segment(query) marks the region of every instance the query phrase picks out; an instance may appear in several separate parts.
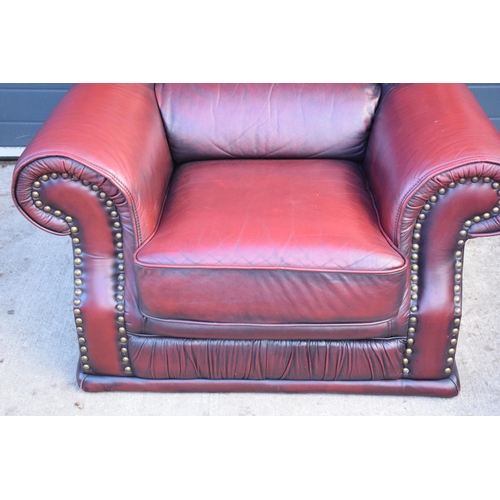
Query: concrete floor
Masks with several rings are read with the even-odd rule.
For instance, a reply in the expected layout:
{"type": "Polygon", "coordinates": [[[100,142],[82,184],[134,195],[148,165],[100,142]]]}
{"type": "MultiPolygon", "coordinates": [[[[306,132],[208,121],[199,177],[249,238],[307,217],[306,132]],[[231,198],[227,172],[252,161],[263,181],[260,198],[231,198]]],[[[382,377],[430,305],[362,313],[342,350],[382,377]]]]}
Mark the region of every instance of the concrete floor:
{"type": "Polygon", "coordinates": [[[451,399],[404,397],[315,394],[307,395],[251,393],[182,393],[178,394],[138,393],[84,393],[76,386],[75,375],[78,352],[72,314],[72,277],[71,246],[69,238],[50,235],[34,227],[17,211],[11,199],[10,189],[13,162],[0,162],[0,415],[99,415],[103,416],[138,415],[177,415],[181,416],[210,415],[273,415],[320,416],[390,415],[397,416],[420,415],[500,415],[499,339],[495,336],[500,322],[500,299],[497,295],[497,271],[500,263],[500,236],[469,241],[466,246],[464,278],[464,313],[457,353],[462,390],[458,397],[451,399]]]}

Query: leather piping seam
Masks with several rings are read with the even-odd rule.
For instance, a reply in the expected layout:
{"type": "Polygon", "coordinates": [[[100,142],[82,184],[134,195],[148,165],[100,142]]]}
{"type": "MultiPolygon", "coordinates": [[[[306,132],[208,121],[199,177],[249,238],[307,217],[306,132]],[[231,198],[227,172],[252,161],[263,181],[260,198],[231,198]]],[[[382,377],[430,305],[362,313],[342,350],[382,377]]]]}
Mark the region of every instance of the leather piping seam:
{"type": "Polygon", "coordinates": [[[349,322],[343,323],[242,323],[230,322],[226,323],[203,321],[162,318],[155,317],[150,315],[144,314],[145,318],[149,320],[174,323],[184,325],[226,327],[230,328],[237,327],[277,328],[281,327],[292,328],[298,328],[311,327],[326,328],[339,327],[337,328],[351,327],[382,326],[385,324],[393,322],[397,317],[397,315],[393,316],[390,318],[373,322],[359,322],[353,323],[349,322]]]}

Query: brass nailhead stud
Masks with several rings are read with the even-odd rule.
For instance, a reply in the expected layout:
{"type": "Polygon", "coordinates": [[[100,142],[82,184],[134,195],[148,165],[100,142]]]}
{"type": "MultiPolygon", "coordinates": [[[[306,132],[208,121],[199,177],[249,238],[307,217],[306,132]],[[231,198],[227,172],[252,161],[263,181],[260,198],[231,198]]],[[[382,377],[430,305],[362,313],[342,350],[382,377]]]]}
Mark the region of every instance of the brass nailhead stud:
{"type": "Polygon", "coordinates": [[[403,362],[405,365],[409,363],[409,361],[406,357],[405,359],[404,357],[403,362]]]}
{"type": "Polygon", "coordinates": [[[408,333],[412,334],[416,332],[414,331],[416,331],[414,327],[410,327],[408,330],[408,333]]]}
{"type": "Polygon", "coordinates": [[[117,320],[119,321],[117,322],[124,323],[125,321],[125,320],[123,316],[118,316],[117,320]]]}
{"type": "Polygon", "coordinates": [[[80,299],[76,299],[75,298],[74,303],[75,306],[79,306],[81,304],[81,300],[80,299]]]}
{"type": "Polygon", "coordinates": [[[411,290],[415,292],[419,291],[418,290],[418,285],[414,284],[411,286],[411,290]]]}
{"type": "Polygon", "coordinates": [[[79,238],[73,238],[72,241],[74,244],[79,244],[80,242],[79,238]]]}
{"type": "Polygon", "coordinates": [[[51,207],[49,206],[45,206],[43,209],[44,211],[48,213],[49,212],[51,211],[51,207]]]}
{"type": "Polygon", "coordinates": [[[452,348],[448,350],[449,354],[453,355],[455,353],[455,349],[452,348]]]}
{"type": "Polygon", "coordinates": [[[82,263],[82,259],[80,258],[76,258],[75,257],[74,262],[76,265],[80,265],[82,263]]]}
{"type": "Polygon", "coordinates": [[[471,220],[467,220],[464,224],[466,227],[470,227],[472,225],[472,221],[471,220]]]}
{"type": "Polygon", "coordinates": [[[33,198],[37,198],[39,197],[39,193],[37,191],[33,191],[35,192],[32,192],[32,196],[33,198]]]}
{"type": "Polygon", "coordinates": [[[403,371],[404,374],[408,374],[409,373],[409,369],[408,368],[404,368],[403,371]]]}
{"type": "Polygon", "coordinates": [[[90,182],[86,180],[82,180],[83,185],[87,186],[91,183],[90,182]]]}
{"type": "Polygon", "coordinates": [[[115,238],[119,240],[122,239],[122,234],[120,233],[116,233],[115,236],[115,238]]]}
{"type": "Polygon", "coordinates": [[[473,221],[477,223],[478,222],[481,220],[481,217],[477,216],[476,215],[473,219],[473,221]]]}
{"type": "Polygon", "coordinates": [[[90,370],[90,366],[88,364],[84,364],[83,367],[84,370],[90,370]]]}
{"type": "Polygon", "coordinates": [[[127,338],[126,337],[122,337],[119,339],[121,343],[125,343],[127,342],[127,338]]]}
{"type": "Polygon", "coordinates": [[[106,203],[107,206],[109,207],[113,206],[113,202],[111,200],[107,200],[106,203]]]}
{"type": "Polygon", "coordinates": [[[492,216],[488,213],[484,213],[483,216],[484,219],[488,219],[492,216]]]}
{"type": "Polygon", "coordinates": [[[410,312],[416,312],[417,310],[417,306],[411,306],[410,310],[412,311],[410,312]]]}
{"type": "Polygon", "coordinates": [[[475,183],[479,181],[479,177],[475,176],[470,180],[475,183]]]}
{"type": "Polygon", "coordinates": [[[69,223],[73,221],[73,218],[70,216],[66,216],[65,219],[65,221],[69,223]]]}
{"type": "Polygon", "coordinates": [[[412,338],[408,338],[407,341],[408,345],[409,343],[410,345],[414,343],[414,339],[412,338]]]}
{"type": "Polygon", "coordinates": [[[451,339],[450,343],[453,345],[456,345],[457,341],[457,340],[458,339],[455,338],[451,339]]]}
{"type": "Polygon", "coordinates": [[[456,184],[455,182],[451,182],[448,186],[449,188],[453,188],[457,185],[456,184]]]}
{"type": "Polygon", "coordinates": [[[74,280],[76,281],[74,282],[76,286],[81,286],[83,282],[82,281],[82,280],[78,278],[74,280]]]}
{"type": "Polygon", "coordinates": [[[110,212],[111,217],[117,217],[118,215],[119,214],[115,211],[111,211],[111,214],[110,212]]]}
{"type": "Polygon", "coordinates": [[[459,296],[455,296],[454,299],[454,301],[458,303],[459,301],[460,303],[460,298],[459,296]]]}
{"type": "Polygon", "coordinates": [[[124,363],[128,363],[129,362],[129,358],[127,357],[123,357],[122,360],[124,363]]]}
{"type": "Polygon", "coordinates": [[[461,230],[459,233],[460,236],[465,237],[467,235],[467,231],[465,230],[461,230]]]}
{"type": "Polygon", "coordinates": [[[35,204],[35,206],[40,207],[44,204],[40,201],[36,201],[35,204]]]}
{"type": "MultiPolygon", "coordinates": [[[[121,327],[118,329],[119,333],[124,334],[126,331],[127,330],[123,327],[121,327]]],[[[127,339],[123,340],[126,341],[126,340],[127,339]]]]}
{"type": "Polygon", "coordinates": [[[440,194],[444,194],[446,191],[446,189],[444,188],[440,188],[438,192],[440,194]]]}
{"type": "Polygon", "coordinates": [[[33,185],[35,188],[39,188],[41,185],[42,184],[38,181],[35,181],[33,184],[33,185]]]}
{"type": "Polygon", "coordinates": [[[412,354],[412,349],[409,348],[405,350],[406,354],[412,354]]]}
{"type": "Polygon", "coordinates": [[[460,240],[457,242],[458,246],[462,246],[466,243],[465,242],[464,240],[460,240]]]}
{"type": "Polygon", "coordinates": [[[483,180],[485,183],[489,183],[491,180],[491,178],[489,177],[484,177],[483,180]]]}
{"type": "Polygon", "coordinates": [[[447,363],[450,364],[454,363],[453,362],[453,358],[451,357],[450,357],[447,359],[447,363]]]}
{"type": "Polygon", "coordinates": [[[436,202],[437,201],[437,197],[434,195],[430,197],[430,201],[432,202],[436,202]]]}
{"type": "Polygon", "coordinates": [[[127,372],[131,372],[131,367],[128,366],[123,369],[127,372]]]}
{"type": "Polygon", "coordinates": [[[457,325],[459,325],[461,320],[459,319],[461,318],[455,318],[454,320],[454,324],[457,325]]]}
{"type": "Polygon", "coordinates": [[[98,195],[101,196],[99,197],[103,199],[107,197],[106,193],[102,192],[98,195]]]}
{"type": "Polygon", "coordinates": [[[82,250],[80,248],[76,248],[74,251],[75,255],[80,255],[82,254],[82,250]]]}
{"type": "Polygon", "coordinates": [[[416,275],[412,275],[411,277],[411,281],[415,281],[414,282],[418,281],[418,276],[416,275]]]}
{"type": "Polygon", "coordinates": [[[76,277],[77,276],[81,276],[82,275],[82,271],[80,269],[76,269],[74,273],[76,277]]]}
{"type": "Polygon", "coordinates": [[[421,223],[416,223],[415,225],[415,229],[420,230],[422,227],[421,223]]]}
{"type": "Polygon", "coordinates": [[[497,189],[500,187],[500,184],[498,182],[494,182],[492,185],[492,188],[497,189]]]}
{"type": "Polygon", "coordinates": [[[418,298],[418,294],[412,294],[411,297],[412,300],[416,301],[418,298]]]}
{"type": "Polygon", "coordinates": [[[498,207],[494,207],[492,210],[493,213],[498,214],[500,210],[498,207]]]}
{"type": "Polygon", "coordinates": [[[452,331],[453,336],[454,335],[457,335],[459,333],[459,329],[458,328],[454,328],[452,331]]]}
{"type": "Polygon", "coordinates": [[[459,183],[464,184],[466,181],[466,179],[464,178],[460,178],[459,181],[459,183]]]}
{"type": "Polygon", "coordinates": [[[75,320],[76,324],[82,324],[83,322],[84,321],[80,318],[78,318],[75,320]]]}
{"type": "Polygon", "coordinates": [[[69,178],[69,174],[67,173],[62,173],[61,176],[66,179],[69,178]]]}
{"type": "Polygon", "coordinates": [[[429,204],[425,204],[423,208],[427,211],[429,211],[431,209],[431,205],[429,204]]]}
{"type": "Polygon", "coordinates": [[[83,333],[83,328],[81,327],[77,327],[77,329],[76,329],[78,333],[83,333]]]}
{"type": "Polygon", "coordinates": [[[98,191],[99,189],[100,188],[96,185],[93,185],[92,188],[94,191],[98,191]]]}
{"type": "Polygon", "coordinates": [[[445,374],[450,374],[451,372],[451,368],[447,368],[444,370],[445,374]]]}
{"type": "Polygon", "coordinates": [[[54,213],[55,216],[60,217],[62,214],[62,212],[58,210],[55,210],[54,213]]]}
{"type": "Polygon", "coordinates": [[[86,342],[86,339],[83,337],[79,337],[79,340],[78,338],[79,343],[83,343],[82,344],[86,342]]]}
{"type": "Polygon", "coordinates": [[[46,174],[45,174],[41,176],[41,178],[43,181],[47,181],[49,178],[50,177],[46,174]]]}
{"type": "Polygon", "coordinates": [[[81,296],[83,292],[82,291],[81,289],[76,289],[74,293],[76,294],[74,295],[81,296]]]}
{"type": "Polygon", "coordinates": [[[75,233],[79,231],[79,228],[75,226],[72,226],[70,230],[73,233],[75,233]]]}
{"type": "Polygon", "coordinates": [[[461,289],[459,285],[455,285],[454,289],[455,293],[459,293],[461,289]]]}
{"type": "Polygon", "coordinates": [[[88,356],[81,356],[81,360],[84,362],[87,362],[88,360],[88,356]]]}
{"type": "Polygon", "coordinates": [[[462,277],[461,274],[456,274],[455,277],[456,280],[459,281],[460,281],[462,277]]]}
{"type": "Polygon", "coordinates": [[[119,249],[123,248],[123,244],[122,242],[118,242],[116,245],[117,248],[119,249]]]}
{"type": "Polygon", "coordinates": [[[81,314],[81,310],[79,309],[74,309],[74,314],[77,315],[81,314]]]}
{"type": "Polygon", "coordinates": [[[456,257],[459,258],[462,256],[462,252],[461,251],[457,251],[455,254],[456,257]]]}
{"type": "Polygon", "coordinates": [[[120,350],[122,354],[127,354],[128,351],[127,348],[121,348],[120,350]]]}
{"type": "Polygon", "coordinates": [[[87,347],[83,346],[80,348],[80,350],[83,354],[84,353],[88,351],[87,347]]]}
{"type": "Polygon", "coordinates": [[[419,269],[417,264],[415,264],[411,266],[411,269],[414,271],[418,271],[418,269],[419,269]]]}
{"type": "Polygon", "coordinates": [[[419,214],[418,218],[421,220],[425,219],[426,215],[422,213],[420,214],[419,214]]]}
{"type": "Polygon", "coordinates": [[[124,310],[124,306],[121,304],[119,304],[116,306],[117,310],[122,311],[124,310]]]}
{"type": "Polygon", "coordinates": [[[461,313],[461,308],[457,307],[456,309],[455,307],[454,313],[455,311],[455,315],[460,315],[461,313]]]}
{"type": "Polygon", "coordinates": [[[417,318],[415,317],[410,317],[410,323],[415,323],[417,322],[417,318]]]}

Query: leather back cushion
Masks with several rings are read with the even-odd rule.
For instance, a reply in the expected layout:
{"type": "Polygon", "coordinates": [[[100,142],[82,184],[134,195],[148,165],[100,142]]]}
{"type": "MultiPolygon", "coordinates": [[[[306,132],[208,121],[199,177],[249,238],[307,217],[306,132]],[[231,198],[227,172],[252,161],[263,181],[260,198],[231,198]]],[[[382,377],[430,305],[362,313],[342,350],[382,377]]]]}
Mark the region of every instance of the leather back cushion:
{"type": "Polygon", "coordinates": [[[375,84],[157,84],[155,88],[157,98],[164,122],[173,159],[179,163],[197,160],[240,158],[321,158],[361,160],[364,155],[366,143],[380,95],[380,86],[375,84]]]}

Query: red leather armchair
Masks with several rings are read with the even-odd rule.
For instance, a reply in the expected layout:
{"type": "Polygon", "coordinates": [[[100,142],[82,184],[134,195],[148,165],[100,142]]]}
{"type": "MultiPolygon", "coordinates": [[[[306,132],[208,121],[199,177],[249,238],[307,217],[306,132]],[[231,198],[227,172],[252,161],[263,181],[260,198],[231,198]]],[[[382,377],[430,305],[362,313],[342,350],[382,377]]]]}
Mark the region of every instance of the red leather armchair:
{"type": "Polygon", "coordinates": [[[455,359],[461,319],[462,265],[466,239],[500,233],[500,136],[465,85],[450,84],[358,85],[229,84],[101,85],[74,85],[17,162],[13,180],[13,199],[23,214],[43,230],[72,237],[74,257],[74,314],[80,358],[77,377],[82,390],[219,391],[305,391],[454,396],[460,391],[455,359]]]}

